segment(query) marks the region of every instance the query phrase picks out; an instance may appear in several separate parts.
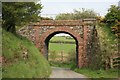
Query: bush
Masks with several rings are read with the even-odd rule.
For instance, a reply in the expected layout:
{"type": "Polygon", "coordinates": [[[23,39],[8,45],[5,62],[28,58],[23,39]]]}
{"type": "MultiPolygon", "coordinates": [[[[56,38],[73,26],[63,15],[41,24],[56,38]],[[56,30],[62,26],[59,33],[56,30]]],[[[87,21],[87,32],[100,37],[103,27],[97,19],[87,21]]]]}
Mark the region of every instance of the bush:
{"type": "Polygon", "coordinates": [[[76,55],[77,55],[75,50],[73,48],[72,50],[68,52],[68,63],[76,63],[76,55]]]}
{"type": "Polygon", "coordinates": [[[51,61],[55,62],[57,57],[57,55],[56,51],[49,51],[49,61],[51,61]]]}

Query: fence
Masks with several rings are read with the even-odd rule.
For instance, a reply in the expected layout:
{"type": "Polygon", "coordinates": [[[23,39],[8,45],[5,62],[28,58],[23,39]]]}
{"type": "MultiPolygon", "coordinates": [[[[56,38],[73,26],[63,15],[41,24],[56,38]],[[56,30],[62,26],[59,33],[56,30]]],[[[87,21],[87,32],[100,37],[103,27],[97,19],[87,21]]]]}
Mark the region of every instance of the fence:
{"type": "Polygon", "coordinates": [[[50,41],[50,43],[58,43],[69,44],[75,44],[77,42],[73,42],[71,41],[72,42],[66,41],[50,41]]]}
{"type": "Polygon", "coordinates": [[[63,51],[59,52],[61,53],[56,53],[55,51],[51,51],[51,53],[49,53],[49,59],[48,60],[52,62],[57,62],[64,63],[68,63],[72,61],[75,61],[76,59],[76,57],[75,52],[66,53],[63,51]]]}
{"type": "Polygon", "coordinates": [[[116,68],[120,67],[120,56],[115,56],[117,57],[110,58],[110,67],[112,68],[116,68]]]}

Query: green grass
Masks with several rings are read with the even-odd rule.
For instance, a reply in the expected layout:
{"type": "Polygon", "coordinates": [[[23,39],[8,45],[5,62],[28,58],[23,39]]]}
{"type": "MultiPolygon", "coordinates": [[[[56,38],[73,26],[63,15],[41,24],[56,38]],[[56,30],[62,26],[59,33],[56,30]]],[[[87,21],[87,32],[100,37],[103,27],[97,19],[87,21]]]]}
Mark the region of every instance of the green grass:
{"type": "Polygon", "coordinates": [[[50,75],[51,71],[51,69],[49,63],[47,61],[39,51],[34,45],[33,43],[25,38],[21,37],[17,35],[16,36],[10,33],[5,31],[4,29],[3,31],[3,35],[2,42],[3,40],[2,49],[3,50],[2,55],[5,60],[4,62],[3,60],[2,71],[2,77],[5,78],[39,78],[48,77],[50,75]],[[27,51],[28,59],[26,56],[24,59],[23,55],[24,56],[23,54],[26,49],[27,51]]]}
{"type": "Polygon", "coordinates": [[[49,43],[49,51],[56,51],[58,53],[62,51],[65,51],[63,52],[67,53],[71,50],[75,50],[76,48],[76,44],[65,44],[61,43],[63,44],[55,43],[49,43]]]}
{"type": "Polygon", "coordinates": [[[84,75],[88,77],[89,78],[118,78],[118,70],[116,69],[102,70],[94,70],[82,68],[80,69],[76,68],[75,70],[74,68],[74,71],[84,75]]]}

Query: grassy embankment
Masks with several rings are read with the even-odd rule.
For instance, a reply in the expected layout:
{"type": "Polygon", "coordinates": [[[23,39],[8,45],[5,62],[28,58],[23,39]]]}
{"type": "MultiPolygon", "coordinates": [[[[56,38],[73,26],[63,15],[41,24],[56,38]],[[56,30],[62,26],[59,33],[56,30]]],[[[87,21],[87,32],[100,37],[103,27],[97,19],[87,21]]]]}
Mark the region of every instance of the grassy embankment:
{"type": "MultiPolygon", "coordinates": [[[[89,78],[94,78],[96,79],[94,80],[98,80],[95,78],[114,78],[118,78],[118,70],[116,69],[102,70],[104,69],[98,70],[93,70],[84,68],[78,69],[80,68],[77,68],[73,70],[76,72],[82,74],[88,77],[89,78]]],[[[100,79],[102,80],[104,79],[100,79]]]]}
{"type": "Polygon", "coordinates": [[[17,35],[16,36],[10,33],[5,31],[6,30],[3,30],[2,47],[2,56],[4,59],[3,58],[2,71],[2,77],[5,78],[41,78],[48,77],[50,75],[51,71],[51,70],[50,66],[46,60],[39,51],[34,45],[31,41],[27,40],[27,39],[17,35]]]}

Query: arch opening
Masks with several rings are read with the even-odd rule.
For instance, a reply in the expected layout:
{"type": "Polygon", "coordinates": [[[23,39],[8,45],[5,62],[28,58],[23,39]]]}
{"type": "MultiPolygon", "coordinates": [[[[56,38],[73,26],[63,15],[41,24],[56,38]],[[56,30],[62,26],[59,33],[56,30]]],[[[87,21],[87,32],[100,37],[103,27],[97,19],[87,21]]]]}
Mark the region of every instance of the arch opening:
{"type": "MultiPolygon", "coordinates": [[[[39,48],[41,53],[48,59],[48,55],[47,57],[48,53],[48,49],[49,43],[48,43],[51,38],[56,34],[62,33],[66,33],[70,35],[75,39],[76,43],[76,65],[77,67],[81,67],[85,65],[83,64],[84,62],[84,57],[83,59],[84,55],[83,53],[84,51],[84,44],[83,46],[84,41],[80,34],[77,32],[67,27],[58,27],[48,30],[41,35],[39,39],[38,40],[38,36],[36,36],[36,47],[38,47],[39,48]]],[[[39,31],[39,29],[37,33],[36,31],[36,35],[39,31]]]]}
{"type": "Polygon", "coordinates": [[[49,60],[49,46],[50,42],[49,44],[51,38],[52,38],[57,34],[63,33],[68,35],[72,37],[74,39],[75,43],[75,55],[74,53],[75,57],[75,60],[76,58],[75,63],[77,67],[78,65],[78,41],[76,37],[72,34],[68,32],[64,31],[58,31],[54,32],[48,35],[45,40],[44,42],[45,44],[45,54],[44,54],[47,60],[49,60]]]}

